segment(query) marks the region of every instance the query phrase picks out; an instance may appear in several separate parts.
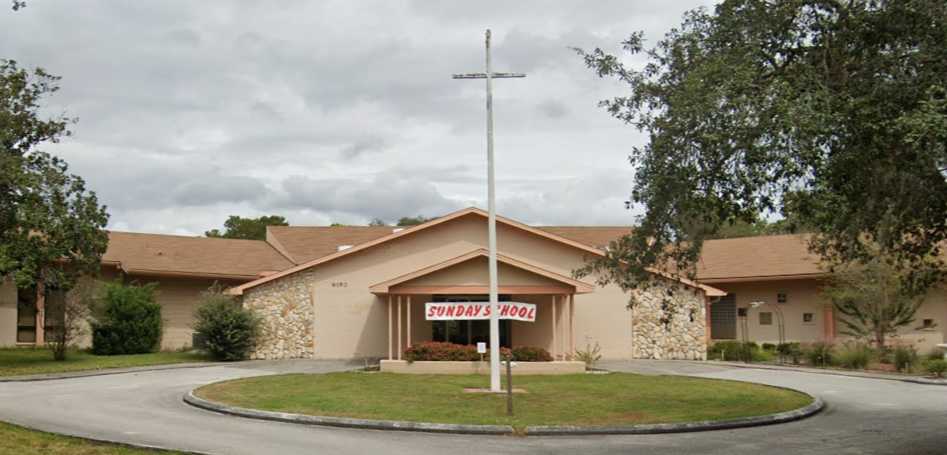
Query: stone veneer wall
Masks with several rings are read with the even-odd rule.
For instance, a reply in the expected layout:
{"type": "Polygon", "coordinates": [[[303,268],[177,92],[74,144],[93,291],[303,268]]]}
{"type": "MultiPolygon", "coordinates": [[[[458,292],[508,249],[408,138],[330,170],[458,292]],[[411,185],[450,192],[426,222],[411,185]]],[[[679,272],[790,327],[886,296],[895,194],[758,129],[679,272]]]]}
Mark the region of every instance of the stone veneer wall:
{"type": "Polygon", "coordinates": [[[632,339],[632,357],[647,359],[706,360],[706,320],[704,294],[691,288],[668,282],[657,283],[647,289],[635,291],[636,303],[632,310],[632,339]]]}
{"type": "Polygon", "coordinates": [[[261,338],[256,348],[251,354],[251,359],[273,359],[312,358],[314,354],[314,335],[313,331],[314,313],[314,306],[312,289],[313,283],[313,272],[305,271],[272,281],[246,291],[242,300],[244,307],[251,309],[264,318],[261,338]]]}

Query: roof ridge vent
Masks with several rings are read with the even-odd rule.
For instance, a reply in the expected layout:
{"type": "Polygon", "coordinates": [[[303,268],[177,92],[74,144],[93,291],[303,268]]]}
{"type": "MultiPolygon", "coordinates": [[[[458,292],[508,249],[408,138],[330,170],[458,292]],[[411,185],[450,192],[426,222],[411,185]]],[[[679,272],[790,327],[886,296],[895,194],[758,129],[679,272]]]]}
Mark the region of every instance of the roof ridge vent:
{"type": "Polygon", "coordinates": [[[337,247],[337,251],[343,251],[349,249],[353,247],[353,245],[338,245],[337,247]]]}
{"type": "Polygon", "coordinates": [[[392,229],[392,233],[396,233],[400,232],[404,230],[404,228],[398,227],[392,229]]]}

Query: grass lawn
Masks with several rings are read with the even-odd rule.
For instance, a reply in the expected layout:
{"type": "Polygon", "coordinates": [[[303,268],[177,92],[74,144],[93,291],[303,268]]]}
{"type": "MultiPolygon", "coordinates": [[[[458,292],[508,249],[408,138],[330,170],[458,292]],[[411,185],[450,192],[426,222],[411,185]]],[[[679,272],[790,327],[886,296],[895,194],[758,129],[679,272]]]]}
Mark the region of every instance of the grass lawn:
{"type": "Polygon", "coordinates": [[[90,441],[77,438],[56,435],[38,431],[30,430],[10,424],[0,423],[0,453],[24,455],[129,455],[164,454],[181,453],[132,448],[124,446],[90,441]]]}
{"type": "Polygon", "coordinates": [[[59,362],[53,360],[51,350],[38,348],[2,348],[0,352],[0,376],[11,376],[50,373],[55,373],[114,368],[131,367],[192,362],[208,361],[209,358],[201,354],[190,352],[161,352],[145,354],[105,356],[97,356],[85,351],[74,350],[69,352],[65,361],[59,362]]]}
{"type": "Polygon", "coordinates": [[[525,389],[527,393],[514,395],[515,416],[509,419],[505,414],[505,395],[465,393],[464,387],[488,387],[489,378],[485,376],[442,376],[381,373],[346,372],[314,375],[298,374],[258,377],[223,382],[202,387],[196,392],[199,397],[242,407],[303,414],[446,423],[485,424],[509,424],[519,429],[528,425],[546,425],[565,424],[593,426],[716,420],[767,414],[799,408],[810,403],[812,398],[800,393],[756,384],[676,376],[649,376],[621,373],[603,375],[521,376],[514,378],[514,387],[525,389]]]}

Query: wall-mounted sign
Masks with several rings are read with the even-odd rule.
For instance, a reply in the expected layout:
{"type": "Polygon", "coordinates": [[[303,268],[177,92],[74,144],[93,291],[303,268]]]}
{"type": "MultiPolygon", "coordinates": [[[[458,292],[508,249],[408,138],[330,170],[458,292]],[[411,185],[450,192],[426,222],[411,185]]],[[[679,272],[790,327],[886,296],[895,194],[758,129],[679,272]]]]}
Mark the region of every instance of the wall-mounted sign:
{"type": "MultiPolygon", "coordinates": [[[[490,318],[490,304],[486,302],[426,302],[425,307],[425,320],[485,320],[490,318]]],[[[536,315],[536,308],[535,304],[515,302],[499,302],[498,319],[504,319],[534,322],[536,315]]]]}

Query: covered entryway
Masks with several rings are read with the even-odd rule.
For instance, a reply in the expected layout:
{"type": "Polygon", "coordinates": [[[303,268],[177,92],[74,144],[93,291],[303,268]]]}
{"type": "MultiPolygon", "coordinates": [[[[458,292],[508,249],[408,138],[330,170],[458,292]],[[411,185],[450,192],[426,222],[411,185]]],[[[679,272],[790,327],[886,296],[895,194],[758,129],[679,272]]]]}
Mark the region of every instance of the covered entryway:
{"type": "MultiPolygon", "coordinates": [[[[370,288],[388,308],[388,360],[401,359],[403,351],[414,343],[425,341],[448,341],[460,344],[476,343],[488,339],[489,333],[484,321],[427,321],[423,309],[426,302],[486,302],[488,293],[487,264],[487,250],[477,249],[461,256],[417,270],[375,285],[370,288]]],[[[500,301],[536,304],[537,312],[535,322],[515,321],[501,321],[501,344],[508,347],[523,346],[541,347],[550,352],[555,359],[563,359],[575,352],[574,294],[593,292],[594,286],[505,255],[498,255],[498,268],[500,301]]]]}

